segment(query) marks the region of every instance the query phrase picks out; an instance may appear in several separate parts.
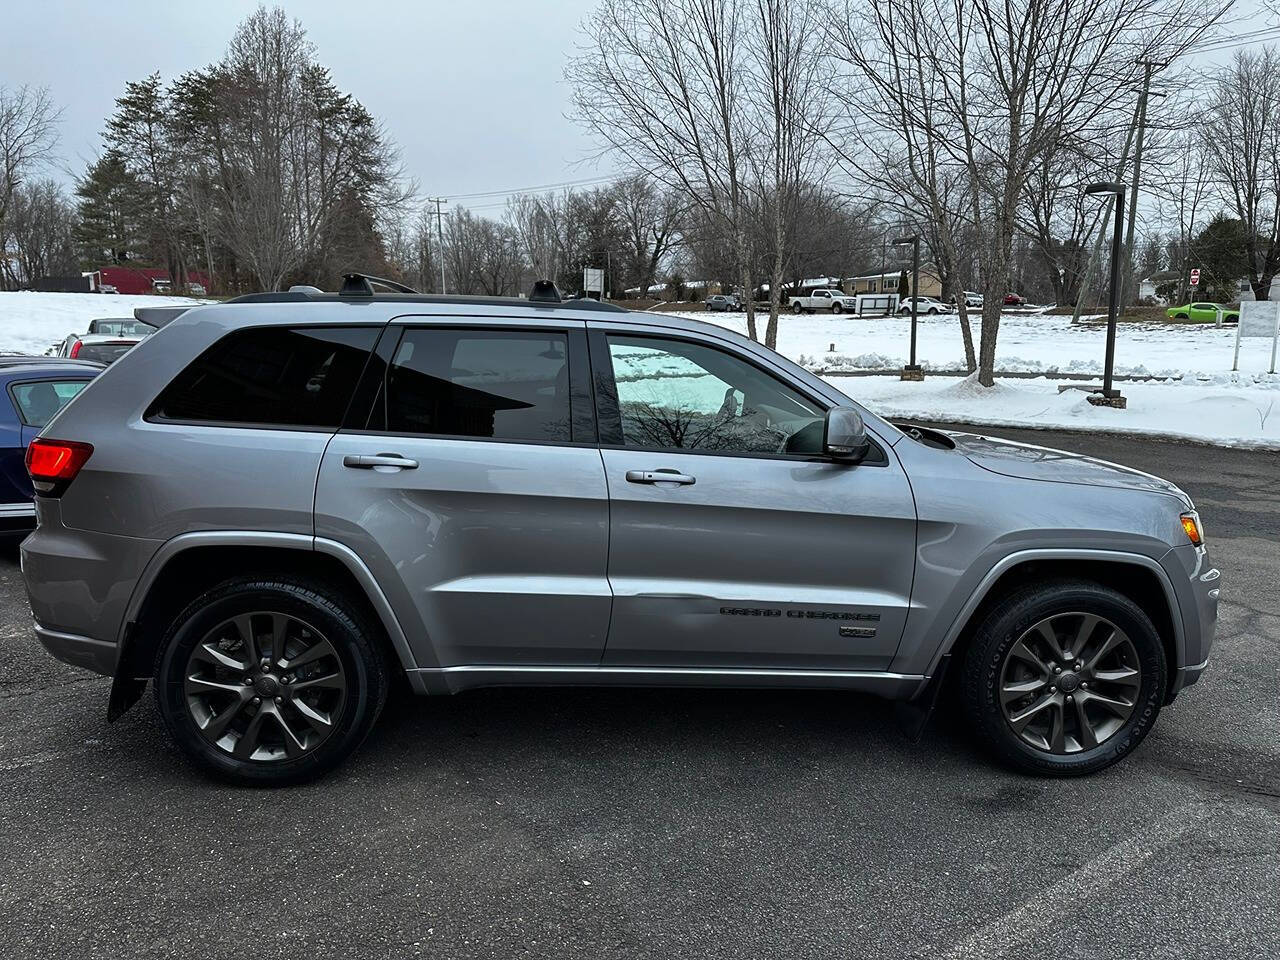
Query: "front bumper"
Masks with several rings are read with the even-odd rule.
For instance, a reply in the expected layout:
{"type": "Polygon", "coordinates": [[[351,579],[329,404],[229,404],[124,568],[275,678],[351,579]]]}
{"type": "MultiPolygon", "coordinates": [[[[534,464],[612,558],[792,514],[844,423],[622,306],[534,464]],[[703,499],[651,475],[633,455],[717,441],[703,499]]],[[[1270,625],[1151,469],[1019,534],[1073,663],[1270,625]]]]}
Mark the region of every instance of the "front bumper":
{"type": "Polygon", "coordinates": [[[35,627],[36,635],[47,652],[62,662],[109,676],[113,675],[118,657],[118,648],[116,643],[53,630],[36,622],[35,627]]]}

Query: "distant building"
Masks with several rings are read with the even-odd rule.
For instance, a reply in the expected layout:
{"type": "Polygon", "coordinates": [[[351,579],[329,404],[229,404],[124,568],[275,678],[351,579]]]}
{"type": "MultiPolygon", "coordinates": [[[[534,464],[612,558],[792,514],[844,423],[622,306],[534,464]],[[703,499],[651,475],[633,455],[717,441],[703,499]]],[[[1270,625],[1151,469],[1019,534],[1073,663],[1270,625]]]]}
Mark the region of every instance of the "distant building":
{"type": "MultiPolygon", "coordinates": [[[[181,293],[185,290],[173,290],[171,278],[168,271],[163,268],[154,268],[119,266],[104,266],[94,272],[98,274],[97,287],[112,286],[119,294],[181,293]]],[[[210,285],[208,276],[199,272],[189,272],[187,277],[189,285],[197,285],[207,291],[210,285]]]]}
{"type": "MultiPolygon", "coordinates": [[[[867,294],[898,293],[901,271],[883,273],[845,278],[840,285],[844,292],[851,294],[869,293],[867,294]]],[[[926,267],[920,269],[919,286],[919,296],[942,298],[942,284],[936,273],[926,267]]],[[[909,289],[911,281],[911,272],[907,271],[909,289]]]]}

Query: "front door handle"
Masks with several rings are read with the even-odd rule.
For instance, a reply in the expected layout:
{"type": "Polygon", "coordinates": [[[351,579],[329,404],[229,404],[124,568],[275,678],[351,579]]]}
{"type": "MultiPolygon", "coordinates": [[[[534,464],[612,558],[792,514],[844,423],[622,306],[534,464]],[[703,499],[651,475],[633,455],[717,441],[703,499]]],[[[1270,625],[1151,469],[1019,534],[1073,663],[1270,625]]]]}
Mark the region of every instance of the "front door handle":
{"type": "Polygon", "coordinates": [[[626,478],[627,482],[646,484],[669,483],[684,485],[691,485],[696,482],[696,478],[690,475],[680,473],[671,469],[662,468],[653,471],[631,470],[627,471],[626,478]]]}
{"type": "Polygon", "coordinates": [[[419,465],[417,460],[409,459],[396,454],[379,454],[377,455],[346,455],[343,459],[343,465],[347,467],[362,469],[386,468],[407,469],[416,469],[419,465]]]}

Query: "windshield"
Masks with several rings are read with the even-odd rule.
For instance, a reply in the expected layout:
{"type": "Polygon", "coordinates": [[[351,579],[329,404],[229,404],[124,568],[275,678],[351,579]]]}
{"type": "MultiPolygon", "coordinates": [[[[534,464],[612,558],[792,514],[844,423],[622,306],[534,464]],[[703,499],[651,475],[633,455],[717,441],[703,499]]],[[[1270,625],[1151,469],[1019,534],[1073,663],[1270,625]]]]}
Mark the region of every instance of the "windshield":
{"type": "Polygon", "coordinates": [[[124,319],[100,319],[92,322],[88,332],[112,336],[146,336],[154,332],[157,328],[150,324],[134,319],[122,318],[124,319]]]}

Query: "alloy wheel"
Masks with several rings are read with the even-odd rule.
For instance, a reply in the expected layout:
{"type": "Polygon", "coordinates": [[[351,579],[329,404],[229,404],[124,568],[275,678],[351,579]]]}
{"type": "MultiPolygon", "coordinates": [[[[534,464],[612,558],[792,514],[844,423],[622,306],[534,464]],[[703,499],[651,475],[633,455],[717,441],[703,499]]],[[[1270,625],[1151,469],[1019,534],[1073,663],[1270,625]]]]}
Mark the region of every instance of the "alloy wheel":
{"type": "Polygon", "coordinates": [[[334,646],[321,632],[297,617],[274,611],[254,611],[227,619],[205,634],[190,653],[184,675],[184,691],[188,712],[204,739],[238,760],[270,761],[296,758],[315,749],[331,735],[341,714],[348,693],[345,672],[334,646]]]}
{"type": "Polygon", "coordinates": [[[1054,614],[1032,625],[1010,648],[1001,667],[999,691],[1001,710],[1012,731],[1025,743],[1039,751],[1061,755],[1079,753],[1099,746],[1117,733],[1134,713],[1142,680],[1140,662],[1133,642],[1119,627],[1104,618],[1084,612],[1054,614]]]}

